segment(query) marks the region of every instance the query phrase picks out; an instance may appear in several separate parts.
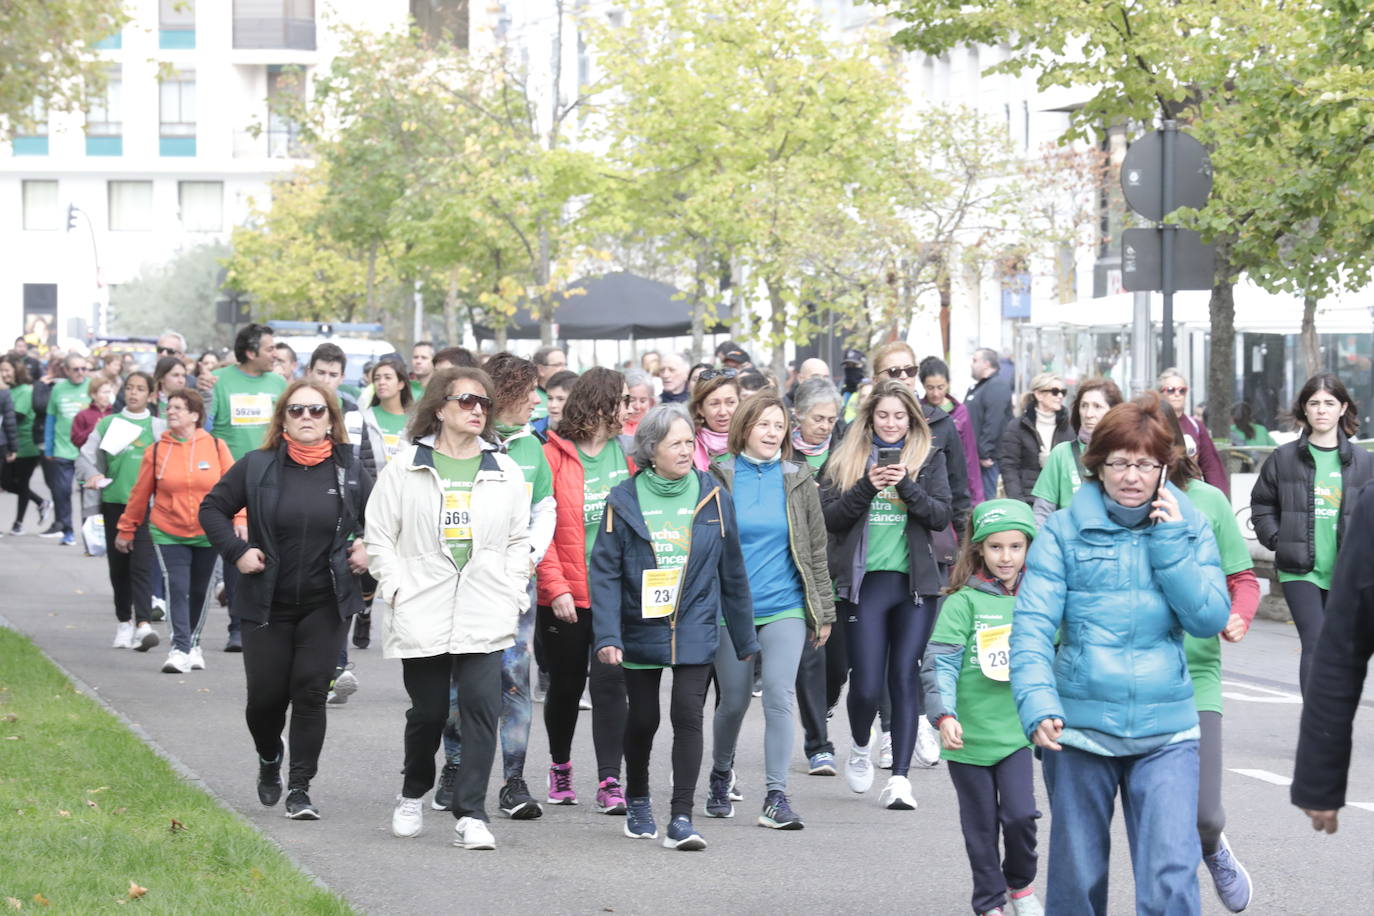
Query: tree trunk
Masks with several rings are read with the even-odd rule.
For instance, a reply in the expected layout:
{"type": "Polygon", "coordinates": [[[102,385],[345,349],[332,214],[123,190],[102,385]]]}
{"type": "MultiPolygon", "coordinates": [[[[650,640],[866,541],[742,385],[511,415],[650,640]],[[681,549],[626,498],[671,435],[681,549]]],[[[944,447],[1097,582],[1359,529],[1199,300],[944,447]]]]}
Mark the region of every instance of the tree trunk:
{"type": "Polygon", "coordinates": [[[1234,274],[1230,261],[1231,242],[1226,238],[1217,241],[1214,280],[1209,305],[1209,313],[1211,328],[1211,348],[1207,380],[1208,426],[1215,441],[1224,442],[1229,439],[1230,415],[1235,395],[1235,333],[1234,274]]]}
{"type": "Polygon", "coordinates": [[[1305,296],[1300,334],[1300,347],[1303,358],[1306,378],[1310,378],[1320,372],[1320,355],[1317,334],[1315,327],[1315,312],[1318,299],[1312,296],[1305,296]]]}
{"type": "Polygon", "coordinates": [[[507,350],[508,346],[508,325],[504,323],[499,323],[493,330],[493,340],[496,348],[496,352],[502,352],[507,350]]]}
{"type": "Polygon", "coordinates": [[[786,303],[781,277],[771,276],[764,281],[768,292],[771,312],[770,316],[772,352],[771,368],[779,386],[784,386],[787,378],[785,348],[788,332],[786,303]]]}
{"type": "Polygon", "coordinates": [[[456,346],[460,340],[459,323],[459,303],[457,286],[459,275],[459,269],[456,265],[451,270],[443,305],[443,316],[446,346],[456,346]]]}
{"type": "Polygon", "coordinates": [[[691,307],[691,333],[692,339],[690,361],[694,364],[701,361],[703,352],[706,314],[706,286],[705,273],[709,263],[703,245],[697,252],[691,307]]]}
{"type": "Polygon", "coordinates": [[[376,264],[378,252],[378,243],[375,239],[369,249],[368,253],[365,294],[366,312],[370,320],[376,320],[378,313],[376,302],[376,264]]]}
{"type": "Polygon", "coordinates": [[[554,346],[552,295],[548,289],[551,271],[551,242],[546,224],[542,220],[539,229],[539,249],[535,280],[540,291],[538,304],[540,325],[541,342],[543,346],[554,346]]]}

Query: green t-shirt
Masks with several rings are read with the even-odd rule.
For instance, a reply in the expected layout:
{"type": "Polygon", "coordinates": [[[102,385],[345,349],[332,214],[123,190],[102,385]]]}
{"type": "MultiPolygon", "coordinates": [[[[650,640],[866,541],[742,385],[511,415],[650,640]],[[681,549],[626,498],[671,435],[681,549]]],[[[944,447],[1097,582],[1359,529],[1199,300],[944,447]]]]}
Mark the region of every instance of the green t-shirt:
{"type": "Polygon", "coordinates": [[[141,430],[137,438],[117,454],[111,455],[106,452],[106,474],[113,482],[99,492],[101,502],[116,504],[127,504],[132,488],[136,481],[145,452],[155,441],[151,415],[140,418],[131,418],[122,413],[102,418],[97,424],[95,433],[103,443],[109,428],[116,419],[138,426],[141,430]]]}
{"type": "MultiPolygon", "coordinates": [[[[995,595],[966,586],[948,597],[943,602],[929,642],[965,646],[964,654],[954,700],[954,710],[963,730],[964,747],[958,750],[942,749],[941,755],[945,760],[990,767],[1029,744],[1022,729],[1009,681],[994,679],[984,674],[980,662],[976,635],[979,630],[995,627],[1010,627],[1013,621],[1014,596],[995,595]]],[[[1010,632],[1008,628],[1006,646],[1010,646],[1010,632]]]]}
{"type": "Polygon", "coordinates": [[[1230,437],[1233,443],[1237,443],[1244,446],[1273,446],[1277,445],[1268,429],[1258,424],[1252,424],[1253,435],[1246,437],[1238,426],[1232,425],[1230,432],[1230,437]]]}
{"type": "Polygon", "coordinates": [[[425,388],[425,384],[417,380],[409,380],[409,385],[413,396],[413,400],[417,401],[423,396],[425,388]]]}
{"type": "Polygon", "coordinates": [[[519,467],[524,476],[527,494],[532,506],[552,495],[552,474],[546,455],[538,437],[531,433],[512,439],[503,439],[508,454],[519,467]]]}
{"type": "Polygon", "coordinates": [[[206,535],[180,536],[165,532],[150,522],[149,526],[152,543],[160,545],[181,545],[193,547],[212,547],[206,535]]]}
{"type": "Polygon", "coordinates": [[[1066,508],[1082,484],[1078,463],[1075,457],[1075,441],[1060,443],[1051,449],[1032,492],[1032,497],[1043,499],[1053,504],[1058,509],[1066,508]]]}
{"type": "Polygon", "coordinates": [[[73,383],[64,378],[53,383],[47,413],[55,418],[54,437],[54,452],[52,457],[73,460],[77,457],[79,450],[71,441],[71,428],[75,416],[90,404],[87,385],[73,383]]]}
{"type": "Polygon", "coordinates": [[[906,536],[907,506],[898,494],[895,485],[881,489],[871,502],[867,520],[868,530],[866,572],[884,571],[910,573],[909,548],[906,536]]]}
{"type": "Polygon", "coordinates": [[[456,459],[446,456],[436,450],[432,453],[436,469],[440,478],[443,495],[443,509],[441,518],[442,538],[449,549],[460,572],[471,557],[472,545],[471,494],[481,458],[480,453],[470,458],[456,459]]]}
{"type": "MultiPolygon", "coordinates": [[[[636,489],[641,509],[655,554],[656,567],[661,570],[682,569],[686,564],[689,555],[693,517],[701,486],[694,472],[677,481],[667,481],[647,471],[636,476],[636,489]]],[[[665,666],[622,661],[623,667],[634,669],[660,668],[665,666]]],[[[655,600],[651,591],[648,602],[655,600]]],[[[647,613],[642,606],[639,613],[647,613]]],[[[641,602],[646,600],[641,593],[641,602]]]]}
{"type": "Polygon", "coordinates": [[[34,415],[32,406],[33,390],[32,385],[25,384],[11,389],[11,397],[16,415],[17,429],[17,443],[16,454],[18,458],[38,457],[40,449],[34,439],[33,430],[34,415]]]}
{"type": "Polygon", "coordinates": [[[814,455],[803,455],[806,462],[814,471],[819,472],[828,457],[829,449],[814,455]]]}
{"type": "MultiPolygon", "coordinates": [[[[1227,496],[1215,487],[1199,480],[1188,483],[1186,494],[1195,507],[1209,522],[1218,546],[1222,571],[1226,576],[1253,568],[1249,551],[1227,496]]],[[[1221,674],[1221,645],[1219,636],[1200,639],[1184,633],[1184,645],[1190,677],[1193,683],[1196,707],[1200,711],[1222,712],[1221,674]]]]}
{"type": "Polygon", "coordinates": [[[604,515],[606,498],[610,491],[623,480],[629,477],[629,470],[622,450],[617,440],[613,439],[605,444],[597,456],[591,458],[578,448],[578,454],[584,476],[583,513],[585,536],[585,559],[589,562],[596,535],[604,515]]]}
{"type": "Polygon", "coordinates": [[[270,424],[276,401],[284,392],[287,386],[286,380],[274,372],[265,372],[257,376],[249,376],[237,366],[229,366],[213,371],[218,380],[213,391],[213,435],[224,442],[233,458],[237,461],[246,453],[261,447],[270,424]]]}
{"type": "Polygon", "coordinates": [[[1340,457],[1338,448],[1323,449],[1309,443],[1309,451],[1315,464],[1313,513],[1314,519],[1315,562],[1312,570],[1304,574],[1279,573],[1279,581],[1308,581],[1325,590],[1330,589],[1337,549],[1337,534],[1343,491],[1340,457]]]}
{"type": "Polygon", "coordinates": [[[390,461],[401,449],[404,445],[403,436],[408,417],[406,413],[394,414],[386,411],[379,405],[375,405],[369,409],[379,428],[382,432],[385,451],[385,460],[390,461]]]}
{"type": "Polygon", "coordinates": [[[544,418],[548,416],[548,393],[541,387],[537,387],[536,391],[539,401],[538,405],[534,409],[531,414],[531,421],[544,418]]]}

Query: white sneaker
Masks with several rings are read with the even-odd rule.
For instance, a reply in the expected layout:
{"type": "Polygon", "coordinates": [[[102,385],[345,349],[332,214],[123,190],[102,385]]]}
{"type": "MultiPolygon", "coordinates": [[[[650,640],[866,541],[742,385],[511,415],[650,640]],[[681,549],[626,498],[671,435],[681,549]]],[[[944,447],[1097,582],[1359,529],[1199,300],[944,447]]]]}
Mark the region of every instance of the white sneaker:
{"type": "Polygon", "coordinates": [[[587,711],[593,708],[588,692],[585,689],[579,700],[579,710],[583,711],[587,711]]]}
{"type": "Polygon", "coordinates": [[[940,761],[940,742],[939,735],[935,728],[931,726],[926,716],[921,715],[918,720],[918,729],[914,752],[914,758],[919,765],[926,767],[935,767],[940,761]]]}
{"type": "Polygon", "coordinates": [[[393,812],[392,827],[393,836],[401,837],[413,837],[419,835],[422,827],[423,809],[423,799],[397,796],[397,804],[393,812]]]}
{"type": "Polygon", "coordinates": [[[463,817],[456,821],[454,829],[455,837],[453,845],[470,850],[495,850],[496,842],[486,823],[473,817],[463,817]]]}
{"type": "Polygon", "coordinates": [[[880,804],[884,807],[891,810],[916,810],[917,804],[912,793],[910,781],[907,777],[894,775],[890,777],[880,795],[880,804]]]}
{"type": "Polygon", "coordinates": [[[177,649],[173,648],[170,652],[161,669],[162,673],[188,673],[191,669],[191,664],[189,655],[177,649]]]}
{"type": "Polygon", "coordinates": [[[112,644],[112,648],[134,648],[134,627],[132,623],[126,621],[117,623],[116,633],[112,644]]]}
{"type": "Polygon", "coordinates": [[[341,697],[346,698],[357,692],[359,684],[355,674],[350,670],[345,670],[337,676],[334,682],[333,689],[334,693],[341,697]]]}
{"type": "Polygon", "coordinates": [[[160,638],[147,621],[139,624],[133,633],[131,646],[135,651],[146,652],[159,645],[160,638]]]}
{"type": "Polygon", "coordinates": [[[844,766],[844,774],[851,791],[860,794],[865,793],[871,787],[874,780],[874,772],[870,752],[870,746],[860,747],[856,745],[852,747],[844,766]]]}
{"type": "Polygon", "coordinates": [[[1006,913],[1011,916],[1044,916],[1045,911],[1043,906],[1033,892],[1015,900],[1011,895],[1012,891],[1008,889],[1006,913]]]}
{"type": "Polygon", "coordinates": [[[880,736],[877,768],[891,770],[893,763],[892,742],[891,733],[887,731],[883,731],[880,736]]]}
{"type": "Polygon", "coordinates": [[[187,654],[191,670],[204,670],[206,667],[201,646],[195,644],[187,654]]]}

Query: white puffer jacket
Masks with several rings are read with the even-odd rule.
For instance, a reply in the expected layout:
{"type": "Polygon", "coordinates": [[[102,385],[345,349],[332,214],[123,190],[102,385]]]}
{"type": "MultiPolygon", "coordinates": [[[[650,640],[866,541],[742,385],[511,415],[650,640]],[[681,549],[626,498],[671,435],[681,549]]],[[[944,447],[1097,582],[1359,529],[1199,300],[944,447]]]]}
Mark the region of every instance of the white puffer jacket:
{"type": "Polygon", "coordinates": [[[384,621],[383,657],[405,658],[500,651],[514,644],[518,616],[528,605],[527,585],[530,574],[529,520],[530,506],[523,475],[513,460],[482,439],[483,453],[472,491],[473,544],[471,558],[460,574],[441,535],[442,487],[433,462],[433,436],[399,452],[383,469],[373,489],[365,515],[370,573],[378,580],[378,594],[391,608],[384,621]]]}

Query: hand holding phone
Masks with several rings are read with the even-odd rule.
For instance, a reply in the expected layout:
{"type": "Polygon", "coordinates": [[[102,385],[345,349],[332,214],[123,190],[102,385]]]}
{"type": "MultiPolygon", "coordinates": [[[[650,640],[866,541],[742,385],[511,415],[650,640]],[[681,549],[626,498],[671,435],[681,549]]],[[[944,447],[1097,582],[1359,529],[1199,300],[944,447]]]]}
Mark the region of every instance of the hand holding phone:
{"type": "Polygon", "coordinates": [[[1182,515],[1177,499],[1168,489],[1162,480],[1157,492],[1157,497],[1152,503],[1154,509],[1149,515],[1155,524],[1162,522],[1177,522],[1182,521],[1182,515]]]}

